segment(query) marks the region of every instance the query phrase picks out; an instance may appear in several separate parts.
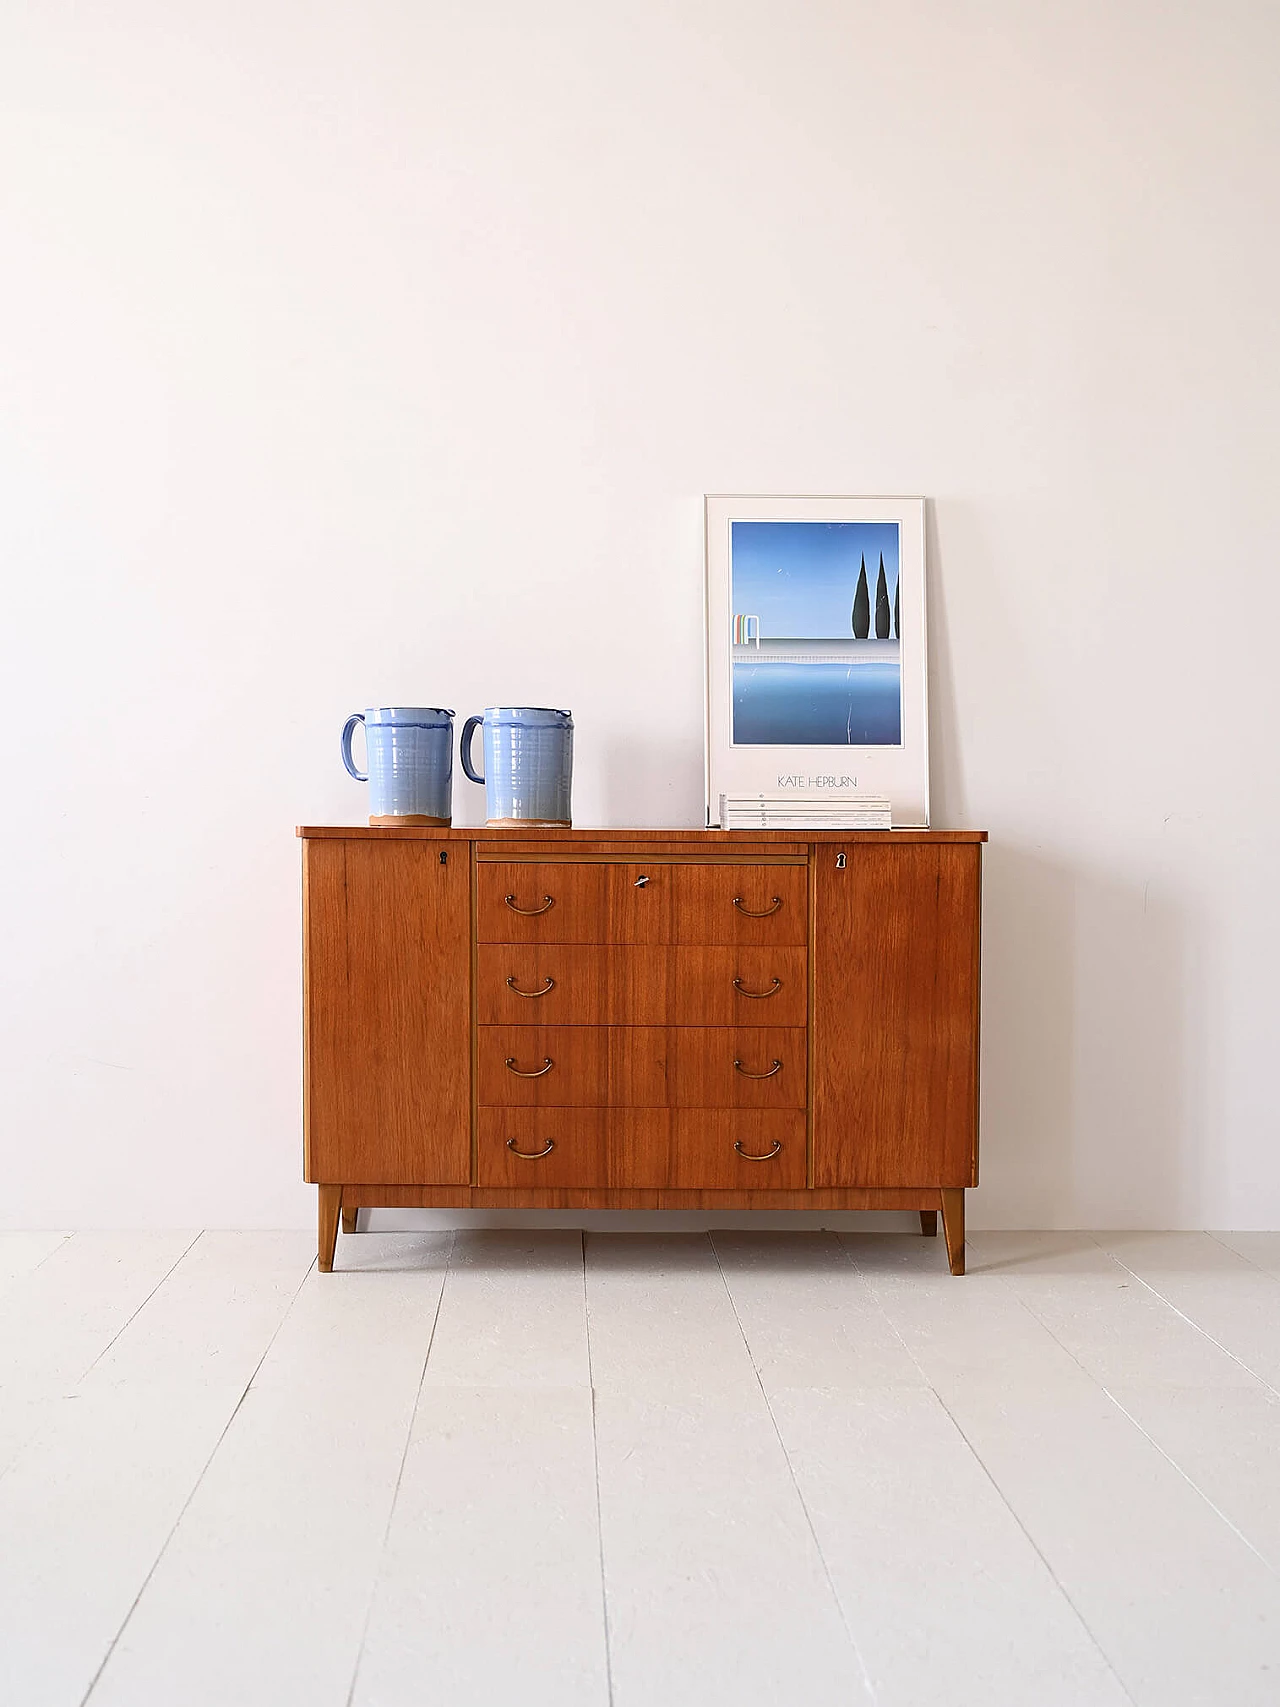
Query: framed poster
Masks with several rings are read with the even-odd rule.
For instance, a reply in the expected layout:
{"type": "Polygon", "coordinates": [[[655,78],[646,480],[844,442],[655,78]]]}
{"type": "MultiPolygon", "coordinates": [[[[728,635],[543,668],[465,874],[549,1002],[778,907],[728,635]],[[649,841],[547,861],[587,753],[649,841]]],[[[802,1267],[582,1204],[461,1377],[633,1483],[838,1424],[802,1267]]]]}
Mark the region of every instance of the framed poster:
{"type": "Polygon", "coordinates": [[[707,825],[719,824],[721,794],[820,797],[888,796],[895,827],[929,825],[924,534],[923,498],[708,496],[706,500],[707,720],[707,825]]]}

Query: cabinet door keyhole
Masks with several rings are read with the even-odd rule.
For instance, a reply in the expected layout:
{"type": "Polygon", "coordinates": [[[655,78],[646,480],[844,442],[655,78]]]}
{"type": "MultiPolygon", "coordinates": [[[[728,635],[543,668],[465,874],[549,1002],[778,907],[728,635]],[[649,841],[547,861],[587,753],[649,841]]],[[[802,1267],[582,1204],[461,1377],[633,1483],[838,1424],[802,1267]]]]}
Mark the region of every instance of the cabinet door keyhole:
{"type": "Polygon", "coordinates": [[[847,855],[843,852],[838,852],[836,858],[836,868],[840,870],[846,869],[847,863],[847,855]]]}

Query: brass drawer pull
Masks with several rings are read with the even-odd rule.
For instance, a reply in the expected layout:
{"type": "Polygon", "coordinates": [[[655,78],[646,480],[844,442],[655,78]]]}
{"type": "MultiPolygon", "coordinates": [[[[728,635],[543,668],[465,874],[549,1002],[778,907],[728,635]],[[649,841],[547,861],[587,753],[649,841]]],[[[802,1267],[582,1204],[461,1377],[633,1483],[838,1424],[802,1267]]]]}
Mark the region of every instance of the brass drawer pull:
{"type": "Polygon", "coordinates": [[[553,896],[545,896],[543,905],[530,909],[525,909],[517,905],[513,895],[508,895],[503,898],[509,909],[521,916],[531,917],[543,914],[550,910],[555,904],[553,896]]]}
{"type": "Polygon", "coordinates": [[[541,1068],[530,1071],[521,1070],[516,1065],[515,1058],[505,1058],[505,1064],[508,1069],[517,1076],[528,1078],[542,1076],[553,1068],[554,1064],[552,1058],[544,1057],[544,1064],[541,1068]]]}
{"type": "Polygon", "coordinates": [[[762,1073],[751,1072],[745,1068],[740,1059],[735,1059],[733,1065],[738,1072],[751,1079],[766,1079],[774,1075],[781,1070],[782,1062],[775,1058],[770,1069],[762,1073]]]}
{"type": "Polygon", "coordinates": [[[538,1159],[547,1155],[555,1148],[554,1140],[549,1139],[543,1149],[535,1152],[526,1152],[518,1148],[516,1139],[506,1139],[506,1147],[515,1155],[523,1159],[538,1159]]]}
{"type": "Polygon", "coordinates": [[[736,977],[732,980],[734,988],[742,995],[750,999],[764,999],[775,995],[781,987],[781,980],[775,976],[772,980],[772,987],[763,991],[755,992],[749,991],[744,988],[741,979],[736,977]]]}
{"type": "Polygon", "coordinates": [[[778,911],[782,904],[782,898],[778,896],[772,897],[772,905],[762,911],[754,911],[744,906],[742,897],[736,895],[732,900],[732,904],[747,917],[756,918],[762,918],[770,916],[778,911]]]}
{"type": "Polygon", "coordinates": [[[781,1141],[775,1140],[770,1150],[762,1155],[757,1155],[744,1150],[740,1141],[735,1141],[733,1146],[736,1152],[744,1159],[754,1161],[763,1161],[772,1159],[778,1155],[783,1147],[781,1141]]]}
{"type": "Polygon", "coordinates": [[[522,990],[517,986],[514,976],[508,976],[505,983],[516,994],[523,997],[542,997],[554,988],[555,981],[550,976],[546,977],[544,987],[537,990],[522,990]]]}

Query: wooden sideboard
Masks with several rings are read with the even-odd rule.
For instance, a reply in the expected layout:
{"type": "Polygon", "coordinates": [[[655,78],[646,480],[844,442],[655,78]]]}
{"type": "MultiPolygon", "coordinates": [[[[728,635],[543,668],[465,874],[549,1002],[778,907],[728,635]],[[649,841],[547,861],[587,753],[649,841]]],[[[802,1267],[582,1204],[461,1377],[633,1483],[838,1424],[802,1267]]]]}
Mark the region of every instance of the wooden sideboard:
{"type": "Polygon", "coordinates": [[[977,1184],[981,832],[736,832],[304,827],[305,1180],[318,1184],[320,1269],[331,1270],[339,1220],[350,1231],[360,1206],[918,1210],[926,1234],[942,1219],[952,1273],[964,1272],[964,1189],[977,1184]]]}

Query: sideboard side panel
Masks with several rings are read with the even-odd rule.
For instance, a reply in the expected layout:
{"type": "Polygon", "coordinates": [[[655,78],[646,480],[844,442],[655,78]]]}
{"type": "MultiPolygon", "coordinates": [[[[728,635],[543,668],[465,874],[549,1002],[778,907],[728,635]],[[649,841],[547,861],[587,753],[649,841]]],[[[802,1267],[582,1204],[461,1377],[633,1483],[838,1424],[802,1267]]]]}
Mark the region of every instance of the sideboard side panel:
{"type": "Polygon", "coordinates": [[[413,841],[305,841],[305,1029],[306,1179],[334,1183],[374,1179],[407,1184],[466,1184],[470,1178],[470,869],[466,846],[413,841]]]}
{"type": "Polygon", "coordinates": [[[850,845],[845,868],[838,867],[836,848],[818,848],[815,875],[813,1054],[814,1058],[814,1184],[818,1187],[938,1186],[965,1187],[975,1183],[978,1044],[980,848],[962,844],[850,845]]]}

